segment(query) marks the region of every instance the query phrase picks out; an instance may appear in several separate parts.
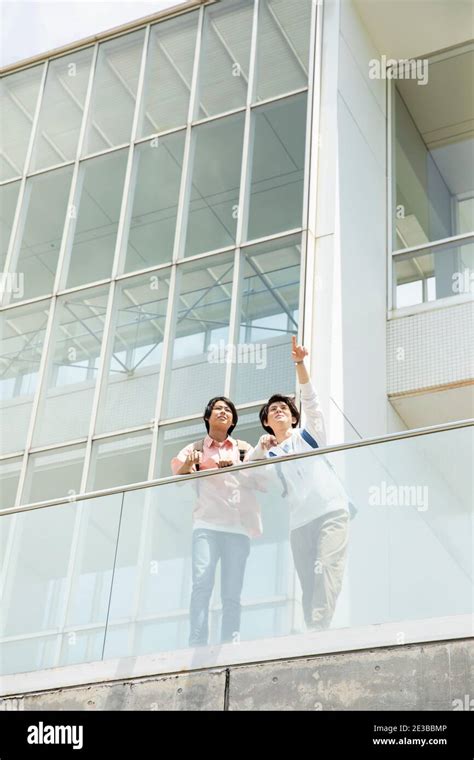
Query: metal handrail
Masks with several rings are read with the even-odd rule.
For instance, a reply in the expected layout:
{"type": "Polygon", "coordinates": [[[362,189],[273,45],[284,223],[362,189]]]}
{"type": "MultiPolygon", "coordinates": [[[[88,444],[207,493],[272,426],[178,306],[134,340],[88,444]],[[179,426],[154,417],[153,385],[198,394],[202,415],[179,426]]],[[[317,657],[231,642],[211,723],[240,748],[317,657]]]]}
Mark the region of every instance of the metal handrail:
{"type": "MultiPolygon", "coordinates": [[[[186,475],[174,476],[136,483],[113,487],[81,494],[76,494],[72,497],[66,498],[62,497],[35,503],[0,510],[0,517],[13,514],[70,503],[79,502],[89,499],[155,487],[188,480],[194,480],[198,478],[215,476],[222,472],[218,469],[212,469],[186,475]]],[[[316,456],[398,440],[416,437],[466,427],[474,426],[474,418],[400,432],[322,448],[312,451],[278,457],[278,463],[316,456]]],[[[248,462],[233,466],[231,470],[236,471],[275,464],[273,459],[264,459],[252,462],[248,462]]]]}

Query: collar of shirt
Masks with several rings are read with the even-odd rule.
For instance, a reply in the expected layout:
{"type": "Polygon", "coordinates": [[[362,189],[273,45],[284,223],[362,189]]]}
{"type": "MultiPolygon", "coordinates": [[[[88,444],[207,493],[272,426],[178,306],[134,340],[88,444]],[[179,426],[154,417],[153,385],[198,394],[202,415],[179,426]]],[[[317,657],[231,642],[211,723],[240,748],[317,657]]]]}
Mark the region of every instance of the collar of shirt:
{"type": "Polygon", "coordinates": [[[225,448],[232,448],[236,445],[236,441],[229,435],[223,442],[219,442],[212,438],[207,434],[204,441],[204,446],[207,448],[214,448],[212,447],[220,448],[224,447],[225,448]]]}

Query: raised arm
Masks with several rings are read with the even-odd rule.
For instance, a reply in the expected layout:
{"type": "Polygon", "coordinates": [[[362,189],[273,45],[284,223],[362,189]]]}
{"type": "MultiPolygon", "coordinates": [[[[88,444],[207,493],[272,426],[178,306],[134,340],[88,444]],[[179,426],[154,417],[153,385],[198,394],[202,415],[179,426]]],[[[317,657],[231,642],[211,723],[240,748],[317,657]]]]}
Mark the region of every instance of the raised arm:
{"type": "Polygon", "coordinates": [[[326,437],[324,419],[322,410],[317,393],[312,384],[310,376],[305,364],[305,359],[308,355],[308,350],[303,346],[297,344],[296,336],[292,336],[292,347],[291,356],[296,366],[296,371],[301,393],[301,403],[303,415],[302,426],[316,442],[320,448],[326,445],[326,437]]]}

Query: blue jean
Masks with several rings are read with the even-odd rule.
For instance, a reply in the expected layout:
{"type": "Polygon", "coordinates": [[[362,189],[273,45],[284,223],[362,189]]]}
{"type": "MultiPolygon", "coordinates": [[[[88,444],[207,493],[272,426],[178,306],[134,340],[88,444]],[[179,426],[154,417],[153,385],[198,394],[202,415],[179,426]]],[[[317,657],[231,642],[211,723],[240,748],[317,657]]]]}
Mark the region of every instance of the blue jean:
{"type": "Polygon", "coordinates": [[[221,585],[222,619],[221,642],[232,641],[235,633],[240,631],[241,606],[240,600],[247,558],[250,550],[250,539],[245,535],[208,529],[197,529],[193,531],[192,550],[192,578],[193,584],[190,607],[190,646],[205,645],[208,641],[209,628],[208,624],[209,604],[214,585],[216,567],[219,560],[221,561],[221,585]]]}

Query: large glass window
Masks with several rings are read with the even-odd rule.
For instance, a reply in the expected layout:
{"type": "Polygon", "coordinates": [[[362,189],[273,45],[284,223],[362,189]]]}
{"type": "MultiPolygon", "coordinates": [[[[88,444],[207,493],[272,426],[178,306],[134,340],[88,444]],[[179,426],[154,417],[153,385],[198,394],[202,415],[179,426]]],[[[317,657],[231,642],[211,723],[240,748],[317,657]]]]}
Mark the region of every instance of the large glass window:
{"type": "Polygon", "coordinates": [[[73,239],[66,283],[66,287],[72,287],[110,277],[113,262],[123,191],[127,159],[127,150],[122,150],[91,159],[83,163],[80,170],[79,187],[74,205],[71,211],[72,218],[70,232],[73,239]]]}
{"type": "Polygon", "coordinates": [[[184,131],[157,138],[136,147],[133,179],[132,183],[131,214],[125,265],[125,272],[142,269],[171,261],[173,251],[184,148],[184,131]]]}
{"type": "Polygon", "coordinates": [[[35,390],[37,386],[38,374],[47,324],[50,301],[44,301],[7,310],[0,313],[0,440],[1,454],[24,450],[35,390]]]}
{"type": "Polygon", "coordinates": [[[4,271],[5,264],[17,202],[20,182],[13,182],[6,185],[0,186],[0,272],[4,271]]]}
{"type": "Polygon", "coordinates": [[[193,72],[198,15],[196,12],[154,25],[151,29],[139,131],[139,136],[151,135],[168,129],[186,124],[187,120],[193,72]]]}
{"type": "Polygon", "coordinates": [[[29,170],[35,170],[70,160],[75,158],[82,119],[92,57],[92,48],[87,48],[52,61],[49,64],[38,126],[35,138],[34,150],[29,170]]]}
{"type": "Polygon", "coordinates": [[[199,126],[194,129],[194,156],[190,207],[186,242],[185,255],[189,256],[231,245],[235,242],[238,213],[244,122],[244,115],[240,114],[199,126]]]}
{"type": "MultiPolygon", "coordinates": [[[[12,458],[10,459],[0,460],[0,509],[6,509],[14,506],[22,463],[22,458],[12,458]]],[[[2,547],[2,556],[5,556],[5,547],[2,547]]]]}
{"type": "Polygon", "coordinates": [[[234,109],[246,105],[249,74],[249,65],[253,12],[253,0],[239,0],[229,4],[224,3],[206,7],[200,67],[200,79],[196,109],[198,119],[234,109]]]}
{"type": "Polygon", "coordinates": [[[474,198],[474,138],[466,127],[474,118],[474,50],[472,46],[450,56],[427,61],[427,82],[420,86],[416,78],[398,79],[395,87],[396,187],[394,217],[394,247],[398,249],[420,245],[468,231],[474,231],[474,215],[465,204],[474,198]]]}
{"type": "Polygon", "coordinates": [[[59,298],[56,308],[55,321],[50,347],[49,364],[42,395],[34,437],[35,446],[71,440],[87,435],[92,407],[95,385],[98,372],[108,293],[108,288],[96,288],[89,290],[83,290],[59,298]]]}
{"type": "Polygon", "coordinates": [[[297,334],[300,279],[301,244],[300,235],[244,249],[242,253],[242,276],[239,344],[232,360],[235,366],[234,396],[237,403],[265,399],[277,390],[283,393],[294,393],[295,383],[294,366],[291,360],[291,336],[297,334]]]}
{"type": "Polygon", "coordinates": [[[254,111],[254,146],[252,166],[248,228],[248,239],[256,239],[267,235],[302,226],[306,114],[306,95],[300,95],[259,108],[254,111]]]}
{"type": "Polygon", "coordinates": [[[5,77],[0,81],[1,139],[0,166],[0,180],[5,180],[22,175],[38,96],[41,79],[43,72],[43,66],[36,66],[5,77]]]}
{"type": "Polygon", "coordinates": [[[308,68],[311,21],[311,0],[261,0],[258,27],[257,84],[257,99],[262,100],[301,88],[306,86],[308,81],[308,68]]]}
{"type": "Polygon", "coordinates": [[[88,154],[129,142],[135,106],[144,36],[144,31],[140,30],[130,34],[113,39],[100,45],[94,81],[92,100],[84,152],[88,154]]]}
{"type": "Polygon", "coordinates": [[[227,342],[232,290],[233,268],[233,253],[215,256],[208,260],[198,261],[178,268],[178,291],[176,307],[176,321],[170,370],[171,376],[165,396],[165,411],[163,416],[170,418],[201,412],[209,398],[223,392],[226,361],[210,361],[211,356],[208,351],[209,345],[220,339],[227,342]]]}
{"type": "Polygon", "coordinates": [[[151,421],[154,414],[158,383],[162,360],[162,348],[168,300],[170,270],[159,270],[155,275],[122,281],[118,290],[112,324],[112,346],[99,413],[98,432],[106,432],[137,426],[151,421]]]}
{"type": "Polygon", "coordinates": [[[53,288],[65,221],[70,187],[73,172],[72,165],[34,176],[27,180],[22,211],[22,223],[18,231],[19,248],[18,261],[16,268],[24,279],[24,299],[48,294],[52,292],[53,288]]]}
{"type": "Polygon", "coordinates": [[[147,480],[150,454],[151,438],[151,431],[146,431],[97,441],[93,445],[91,467],[89,473],[89,481],[88,490],[99,490],[120,485],[142,482],[147,480]]]}
{"type": "Polygon", "coordinates": [[[22,503],[32,503],[60,497],[73,497],[80,492],[81,479],[84,459],[85,446],[72,446],[63,448],[51,450],[30,455],[28,461],[27,475],[22,498],[22,503]]]}

